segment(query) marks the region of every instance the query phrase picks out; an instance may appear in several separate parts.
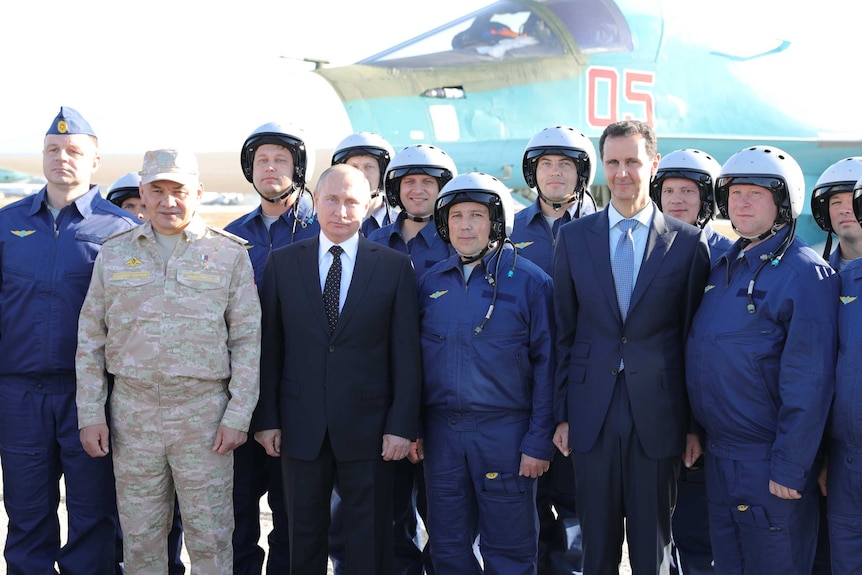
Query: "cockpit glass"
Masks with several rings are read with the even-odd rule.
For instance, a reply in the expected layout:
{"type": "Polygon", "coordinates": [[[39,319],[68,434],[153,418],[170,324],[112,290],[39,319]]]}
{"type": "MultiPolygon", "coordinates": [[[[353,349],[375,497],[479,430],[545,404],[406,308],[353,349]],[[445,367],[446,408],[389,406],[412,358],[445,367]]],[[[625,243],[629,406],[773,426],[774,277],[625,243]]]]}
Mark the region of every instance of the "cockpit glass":
{"type": "Polygon", "coordinates": [[[551,0],[542,4],[544,10],[531,10],[519,3],[503,0],[361,61],[361,64],[403,68],[424,68],[467,65],[478,63],[562,55],[571,41],[561,41],[559,34],[562,25],[582,53],[632,51],[632,43],[630,34],[624,18],[612,0],[551,0]],[[549,25],[547,18],[554,19],[553,25],[549,25]]]}

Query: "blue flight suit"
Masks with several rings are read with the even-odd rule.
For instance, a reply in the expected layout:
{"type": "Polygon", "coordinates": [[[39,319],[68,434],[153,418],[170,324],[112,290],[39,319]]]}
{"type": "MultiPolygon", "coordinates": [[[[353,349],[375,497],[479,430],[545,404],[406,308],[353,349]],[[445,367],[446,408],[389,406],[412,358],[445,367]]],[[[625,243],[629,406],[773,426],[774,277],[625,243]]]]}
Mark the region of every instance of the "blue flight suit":
{"type": "Polygon", "coordinates": [[[421,229],[417,236],[408,242],[404,240],[401,230],[405,216],[402,212],[394,223],[383,227],[371,233],[368,239],[409,255],[413,263],[416,274],[418,280],[434,265],[454,254],[451,246],[439,238],[437,234],[435,224],[431,221],[421,229]]]}
{"type": "MultiPolygon", "coordinates": [[[[233,535],[234,557],[233,575],[260,575],[263,570],[265,552],[258,544],[260,536],[260,499],[265,493],[272,513],[273,529],[267,536],[269,552],[266,561],[268,574],[290,574],[288,522],[282,484],[280,460],[268,456],[260,444],[251,439],[234,451],[234,483],[233,494],[235,527],[233,535]]],[[[292,208],[281,215],[267,230],[260,206],[225,226],[225,230],[248,241],[247,247],[254,271],[255,283],[260,290],[265,265],[271,251],[306,238],[317,236],[320,230],[311,202],[301,200],[297,217],[292,208]]]]}
{"type": "MultiPolygon", "coordinates": [[[[708,511],[703,460],[699,459],[691,468],[681,467],[677,483],[677,500],[672,519],[672,530],[676,555],[675,559],[683,575],[707,575],[713,573],[712,561],[713,561],[708,522],[708,511]]],[[[715,265],[734,243],[731,239],[716,231],[708,221],[703,228],[709,248],[711,265],[715,265]]]]}
{"type": "MultiPolygon", "coordinates": [[[[583,572],[582,534],[577,512],[574,470],[570,460],[562,455],[559,451],[555,451],[550,469],[538,479],[537,496],[537,508],[540,523],[538,575],[574,575],[583,572]]],[[[578,202],[572,204],[549,226],[541,210],[541,199],[536,199],[533,203],[516,214],[511,239],[520,255],[528,258],[550,276],[553,272],[553,256],[557,235],[561,226],[583,215],[595,213],[596,207],[592,197],[585,195],[583,206],[578,202]]]]}
{"type": "Polygon", "coordinates": [[[703,228],[710,251],[710,255],[711,265],[715,265],[722,256],[734,245],[734,241],[715,230],[708,221],[703,228]]]}
{"type": "MultiPolygon", "coordinates": [[[[862,265],[862,259],[856,259],[847,264],[839,273],[841,288],[838,306],[838,354],[835,385],[835,396],[828,430],[829,466],[827,477],[827,512],[832,568],[837,574],[862,572],[862,416],[862,366],[860,366],[862,342],[862,265]]],[[[837,260],[838,249],[830,255],[837,260]]]]}
{"type": "MultiPolygon", "coordinates": [[[[429,543],[420,553],[414,542],[417,536],[418,523],[416,519],[416,510],[424,518],[426,514],[426,497],[422,463],[413,464],[406,459],[395,463],[395,475],[393,484],[395,548],[395,573],[401,575],[421,575],[424,566],[426,573],[433,574],[434,568],[431,562],[429,543]]],[[[405,241],[401,231],[406,214],[399,213],[394,222],[370,233],[368,239],[410,256],[418,281],[432,266],[454,254],[450,245],[439,238],[433,220],[427,223],[411,241],[405,241]]],[[[334,540],[333,560],[337,565],[339,553],[339,539],[334,540]]],[[[339,516],[336,502],[334,508],[337,522],[339,516]]],[[[430,528],[425,529],[430,533],[430,528]]]]}
{"type": "Polygon", "coordinates": [[[384,205],[376,210],[364,219],[360,227],[360,232],[364,237],[368,238],[371,233],[392,223],[398,212],[396,208],[389,206],[387,201],[384,197],[384,205]]]}
{"type": "Polygon", "coordinates": [[[92,458],[81,447],[77,420],[75,360],[78,316],[90,282],[94,260],[105,238],[138,225],[137,219],[101,197],[97,186],[91,186],[89,191],[64,208],[54,220],[47,203],[47,188],[0,209],[0,350],[0,461],[3,471],[4,501],[9,520],[5,552],[8,574],[23,575],[55,573],[55,560],[64,574],[105,575],[114,574],[117,525],[114,480],[110,457],[92,458]],[[69,526],[67,543],[61,548],[58,508],[60,498],[59,480],[64,475],[69,526]]]}
{"type": "Polygon", "coordinates": [[[554,450],[552,438],[555,427],[553,409],[554,340],[552,279],[537,266],[508,247],[503,251],[498,274],[496,252],[485,256],[466,281],[457,254],[433,267],[419,282],[423,364],[424,461],[428,504],[428,519],[433,542],[431,553],[436,571],[448,574],[477,574],[482,572],[471,548],[477,535],[486,573],[533,574],[537,567],[538,518],[535,504],[536,480],[519,476],[521,453],[550,462],[554,450]],[[480,333],[476,333],[492,302],[494,287],[491,282],[496,280],[497,292],[493,313],[480,333]]]}
{"type": "Polygon", "coordinates": [[[790,231],[788,226],[738,258],[743,241],[739,239],[714,267],[686,343],[686,377],[693,414],[706,431],[705,460],[711,539],[717,572],[771,574],[810,573],[814,557],[818,520],[817,455],[833,394],[836,350],[836,301],[839,289],[838,277],[816,252],[795,237],[778,265],[773,267],[771,254],[790,231]],[[769,480],[801,492],[802,499],[782,499],[768,493],[769,480]],[[760,264],[764,264],[753,289],[754,313],[747,310],[749,283],[760,264]]]}
{"type": "Polygon", "coordinates": [[[560,227],[578,217],[596,212],[596,206],[591,197],[585,196],[583,206],[576,202],[571,205],[553,224],[553,229],[548,225],[541,210],[541,199],[537,199],[529,206],[515,214],[514,228],[510,238],[521,255],[529,259],[550,275],[553,269],[553,252],[560,227]]]}
{"type": "Polygon", "coordinates": [[[297,219],[292,208],[283,214],[267,229],[262,216],[262,208],[259,206],[250,212],[226,225],[224,229],[248,241],[247,247],[255,273],[255,282],[259,289],[262,280],[264,268],[270,252],[274,249],[288,245],[294,242],[318,235],[320,229],[311,201],[305,202],[305,196],[300,201],[297,219]]]}

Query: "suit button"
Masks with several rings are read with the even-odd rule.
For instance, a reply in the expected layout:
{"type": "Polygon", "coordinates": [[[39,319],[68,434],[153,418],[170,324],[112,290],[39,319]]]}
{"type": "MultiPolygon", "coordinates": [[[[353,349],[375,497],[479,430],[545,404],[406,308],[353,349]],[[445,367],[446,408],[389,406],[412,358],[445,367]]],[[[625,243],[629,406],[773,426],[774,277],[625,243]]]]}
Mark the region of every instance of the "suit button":
{"type": "Polygon", "coordinates": [[[334,352],[335,348],[335,346],[334,345],[330,345],[328,349],[329,352],[334,352]]]}
{"type": "Polygon", "coordinates": [[[455,419],[451,419],[450,422],[451,425],[455,425],[457,424],[457,420],[455,419]]]}
{"type": "Polygon", "coordinates": [[[626,337],[622,337],[621,341],[624,345],[625,344],[627,343],[627,339],[626,337]]]}
{"type": "Polygon", "coordinates": [[[613,369],[612,368],[611,373],[613,376],[617,376],[619,372],[617,369],[613,369]]]}

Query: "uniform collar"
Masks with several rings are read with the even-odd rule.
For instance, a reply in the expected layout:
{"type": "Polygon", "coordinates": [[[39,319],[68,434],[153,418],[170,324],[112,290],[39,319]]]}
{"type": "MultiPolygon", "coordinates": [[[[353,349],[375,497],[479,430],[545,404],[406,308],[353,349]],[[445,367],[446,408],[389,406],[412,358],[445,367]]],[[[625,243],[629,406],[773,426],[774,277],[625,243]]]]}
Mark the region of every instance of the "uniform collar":
{"type": "MultiPolygon", "coordinates": [[[[545,216],[541,209],[542,200],[538,197],[536,200],[524,209],[527,215],[527,220],[531,222],[538,218],[544,218],[545,216]]],[[[574,201],[566,209],[560,212],[560,217],[565,219],[565,215],[568,214],[568,219],[563,221],[571,221],[574,217],[575,213],[582,202],[580,201],[574,201]]]]}
{"type": "MultiPolygon", "coordinates": [[[[781,242],[791,230],[791,226],[787,225],[775,234],[752,248],[743,252],[742,256],[750,268],[756,269],[762,262],[761,256],[766,256],[773,252],[779,246],[781,242]]],[[[738,258],[744,240],[738,239],[722,258],[732,262],[738,258]]]]}
{"type": "MultiPolygon", "coordinates": [[[[87,192],[70,203],[75,205],[78,211],[83,218],[88,218],[93,212],[98,203],[103,201],[97,185],[91,185],[87,192]]],[[[33,216],[40,210],[43,204],[48,210],[47,189],[47,184],[33,198],[28,215],[33,216]]]]}

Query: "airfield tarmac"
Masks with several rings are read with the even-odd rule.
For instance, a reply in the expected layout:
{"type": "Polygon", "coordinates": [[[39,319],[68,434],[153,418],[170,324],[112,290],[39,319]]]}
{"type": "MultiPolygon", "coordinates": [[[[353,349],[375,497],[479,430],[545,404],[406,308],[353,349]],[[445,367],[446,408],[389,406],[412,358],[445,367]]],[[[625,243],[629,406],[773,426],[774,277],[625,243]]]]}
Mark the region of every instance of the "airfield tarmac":
{"type": "MultiPolygon", "coordinates": [[[[266,501],[266,497],[262,497],[260,504],[261,510],[260,516],[261,520],[261,537],[258,545],[268,553],[267,535],[272,530],[272,513],[266,501]]],[[[67,530],[67,517],[65,503],[65,490],[61,479],[61,500],[59,509],[61,532],[61,541],[65,541],[67,530]]],[[[5,510],[5,503],[0,508],[0,541],[5,543],[7,532],[8,519],[5,510]]],[[[631,570],[628,560],[628,549],[624,544],[622,561],[619,571],[620,575],[631,575],[631,570]]],[[[183,563],[186,567],[188,575],[195,575],[190,569],[191,563],[185,547],[183,547],[182,554],[183,563]]],[[[7,571],[5,560],[0,560],[0,575],[6,575],[7,571]]],[[[2,485],[2,477],[0,477],[0,503],[2,503],[3,492],[2,485]]],[[[331,562],[328,566],[327,575],[334,575],[331,562]]]]}

